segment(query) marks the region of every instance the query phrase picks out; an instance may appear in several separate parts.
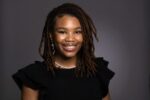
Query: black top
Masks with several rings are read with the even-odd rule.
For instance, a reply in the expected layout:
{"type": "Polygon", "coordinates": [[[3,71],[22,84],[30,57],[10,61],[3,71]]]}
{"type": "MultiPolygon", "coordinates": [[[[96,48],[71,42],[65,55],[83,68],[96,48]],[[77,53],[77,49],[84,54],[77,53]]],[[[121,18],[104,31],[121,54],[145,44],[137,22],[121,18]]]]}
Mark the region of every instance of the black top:
{"type": "Polygon", "coordinates": [[[13,78],[21,90],[23,84],[33,89],[37,89],[40,91],[39,100],[101,100],[102,98],[103,97],[107,95],[108,91],[108,87],[110,79],[114,76],[114,72],[108,69],[107,64],[108,66],[108,61],[107,61],[102,58],[96,58],[96,62],[97,66],[96,67],[97,69],[96,76],[90,77],[81,77],[83,78],[76,77],[74,72],[75,68],[69,69],[59,69],[55,70],[57,76],[53,77],[50,71],[48,71],[46,65],[42,62],[36,61],[36,62],[25,67],[21,69],[16,73],[13,76],[13,78]]]}

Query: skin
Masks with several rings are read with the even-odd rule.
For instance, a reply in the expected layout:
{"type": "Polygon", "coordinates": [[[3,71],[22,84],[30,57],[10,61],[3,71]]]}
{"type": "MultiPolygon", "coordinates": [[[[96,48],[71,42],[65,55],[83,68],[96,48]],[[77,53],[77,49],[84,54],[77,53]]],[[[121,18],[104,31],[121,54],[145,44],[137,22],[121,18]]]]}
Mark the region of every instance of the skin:
{"type": "Polygon", "coordinates": [[[108,93],[104,98],[101,99],[104,100],[111,100],[109,92],[108,93]]]}
{"type": "MultiPolygon", "coordinates": [[[[83,41],[82,31],[81,26],[79,20],[75,17],[69,15],[65,15],[61,17],[59,17],[57,18],[55,26],[55,32],[53,36],[50,36],[53,40],[55,44],[55,50],[56,48],[55,57],[55,61],[64,66],[66,66],[70,67],[75,66],[77,57],[77,53],[78,53],[82,45],[83,41]]],[[[24,85],[22,91],[22,100],[38,100],[39,91],[37,90],[32,89],[24,85]]],[[[110,100],[110,97],[108,92],[108,95],[103,98],[102,100],[110,100]]]]}
{"type": "Polygon", "coordinates": [[[65,15],[61,17],[58,17],[55,25],[55,30],[54,37],[56,53],[55,54],[55,61],[64,66],[75,66],[76,62],[77,54],[81,47],[83,42],[83,39],[81,26],[79,20],[75,17],[69,15],[65,15]]]}
{"type": "Polygon", "coordinates": [[[39,91],[28,87],[29,86],[24,85],[22,89],[21,100],[38,100],[39,91]]]}

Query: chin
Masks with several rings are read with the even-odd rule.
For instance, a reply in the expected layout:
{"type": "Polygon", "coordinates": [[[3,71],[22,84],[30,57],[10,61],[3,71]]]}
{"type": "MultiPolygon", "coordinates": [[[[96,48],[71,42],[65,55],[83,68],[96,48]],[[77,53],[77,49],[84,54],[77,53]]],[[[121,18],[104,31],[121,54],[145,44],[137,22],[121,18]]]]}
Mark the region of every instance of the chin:
{"type": "Polygon", "coordinates": [[[65,59],[69,59],[76,58],[77,54],[77,52],[59,52],[61,53],[57,53],[57,55],[65,59]]]}
{"type": "Polygon", "coordinates": [[[66,53],[68,54],[63,54],[65,58],[72,58],[76,57],[76,54],[70,54],[66,53]]]}

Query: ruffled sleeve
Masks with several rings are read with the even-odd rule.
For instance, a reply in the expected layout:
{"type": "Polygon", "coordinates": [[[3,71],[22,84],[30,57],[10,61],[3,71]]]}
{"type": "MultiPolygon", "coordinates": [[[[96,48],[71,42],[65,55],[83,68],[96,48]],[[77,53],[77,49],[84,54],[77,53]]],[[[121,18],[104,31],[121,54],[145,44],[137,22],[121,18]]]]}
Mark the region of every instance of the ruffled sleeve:
{"type": "Polygon", "coordinates": [[[36,62],[25,67],[19,70],[14,74],[12,76],[14,80],[20,89],[22,89],[22,86],[25,85],[33,89],[38,89],[42,88],[43,85],[44,87],[45,82],[44,84],[45,79],[45,75],[44,71],[45,71],[41,63],[43,62],[37,62],[36,60],[36,62]]]}
{"type": "Polygon", "coordinates": [[[100,81],[102,90],[102,96],[105,97],[107,95],[108,91],[108,89],[109,83],[112,78],[115,74],[114,72],[109,69],[108,68],[108,64],[109,62],[105,60],[101,57],[102,58],[98,58],[96,59],[97,69],[97,75],[100,81]]]}

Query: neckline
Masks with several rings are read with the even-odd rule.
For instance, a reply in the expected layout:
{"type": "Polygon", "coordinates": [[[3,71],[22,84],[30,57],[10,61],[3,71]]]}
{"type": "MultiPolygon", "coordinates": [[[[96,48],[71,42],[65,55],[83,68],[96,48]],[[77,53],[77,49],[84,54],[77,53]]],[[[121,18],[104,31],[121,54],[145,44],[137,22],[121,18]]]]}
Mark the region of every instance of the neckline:
{"type": "Polygon", "coordinates": [[[65,68],[63,68],[55,67],[55,70],[60,71],[73,71],[77,68],[76,67],[67,69],[65,68]]]}
{"type": "Polygon", "coordinates": [[[55,61],[55,65],[57,69],[63,69],[67,70],[74,69],[77,67],[75,66],[71,66],[67,67],[60,64],[56,62],[55,61]]]}

